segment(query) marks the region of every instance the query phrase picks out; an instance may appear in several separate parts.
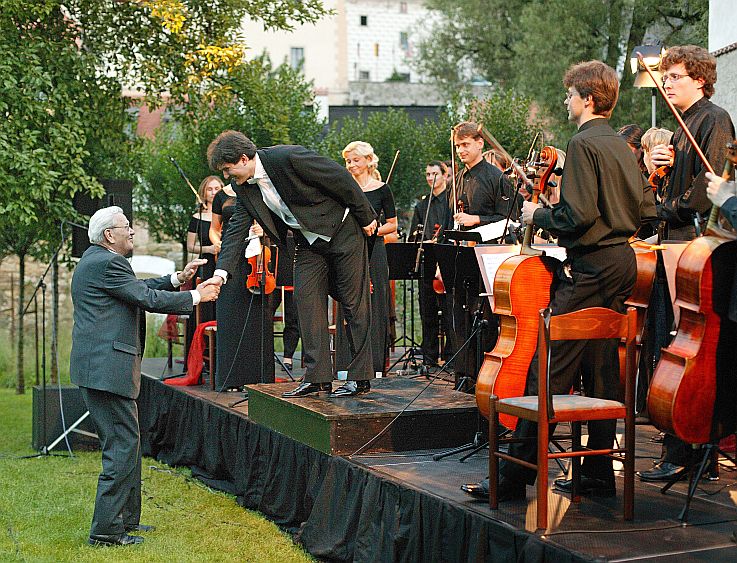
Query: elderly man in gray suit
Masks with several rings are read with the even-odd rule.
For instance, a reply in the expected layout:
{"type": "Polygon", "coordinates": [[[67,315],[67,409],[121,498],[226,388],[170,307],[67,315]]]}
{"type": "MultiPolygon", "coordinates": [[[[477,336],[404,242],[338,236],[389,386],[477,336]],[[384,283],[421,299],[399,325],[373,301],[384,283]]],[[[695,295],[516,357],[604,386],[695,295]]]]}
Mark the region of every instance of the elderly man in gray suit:
{"type": "Polygon", "coordinates": [[[195,260],[187,264],[182,272],[154,279],[138,280],[125,256],[132,252],[134,232],[121,208],[112,206],[98,210],[90,220],[88,234],[91,245],[83,255],[74,272],[72,282],[72,298],[74,306],[73,338],[70,365],[71,382],[79,386],[84,400],[96,427],[102,448],[102,471],[99,477],[96,500],[89,541],[93,545],[126,545],[142,543],[143,537],[127,534],[133,531],[152,531],[153,527],[140,524],[141,498],[141,465],[140,436],[136,401],[140,388],[140,364],[143,346],[139,329],[142,310],[161,313],[190,314],[197,303],[215,300],[220,292],[217,285],[200,286],[188,293],[174,290],[193,276],[197,268],[205,260],[195,260]]]}

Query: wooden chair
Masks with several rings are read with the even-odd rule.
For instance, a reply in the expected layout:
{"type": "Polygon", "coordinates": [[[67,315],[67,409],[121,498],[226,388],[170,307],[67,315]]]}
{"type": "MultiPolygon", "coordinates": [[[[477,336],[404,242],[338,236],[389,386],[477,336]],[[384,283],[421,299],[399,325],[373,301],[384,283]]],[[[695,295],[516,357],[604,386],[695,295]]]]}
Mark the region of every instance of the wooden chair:
{"type": "Polygon", "coordinates": [[[622,462],[624,466],[624,518],[632,521],[634,513],[635,408],[634,386],[636,373],[635,342],[637,331],[637,316],[634,307],[629,307],[624,315],[605,308],[595,307],[553,317],[549,308],[540,311],[538,342],[539,379],[538,383],[539,395],[501,399],[493,395],[490,398],[489,435],[490,439],[489,475],[490,481],[490,508],[498,508],[498,459],[504,459],[537,471],[537,529],[547,529],[548,463],[550,459],[571,458],[573,481],[572,501],[580,502],[580,457],[603,455],[622,462]],[[625,402],[573,395],[550,395],[549,390],[550,341],[608,339],[622,339],[626,344],[625,363],[625,402]],[[498,438],[499,416],[500,412],[535,422],[538,426],[537,446],[538,460],[536,465],[499,451],[499,443],[524,442],[524,438],[498,438]],[[625,419],[624,447],[596,450],[581,447],[581,421],[625,419]],[[572,451],[549,453],[549,423],[570,422],[572,427],[572,451]]]}

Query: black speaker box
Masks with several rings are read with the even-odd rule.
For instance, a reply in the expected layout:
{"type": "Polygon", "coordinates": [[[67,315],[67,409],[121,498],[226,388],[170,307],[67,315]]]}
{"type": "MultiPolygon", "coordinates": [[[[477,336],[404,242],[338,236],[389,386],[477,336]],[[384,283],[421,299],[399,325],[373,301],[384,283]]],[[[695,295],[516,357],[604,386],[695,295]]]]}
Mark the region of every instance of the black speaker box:
{"type": "MultiPolygon", "coordinates": [[[[45,447],[50,445],[64,433],[64,426],[68,429],[88,411],[82,397],[79,388],[73,385],[62,385],[61,390],[61,402],[58,385],[50,384],[46,388],[44,407],[44,394],[41,386],[33,386],[33,406],[32,445],[34,449],[38,451],[45,447]],[[62,424],[62,408],[63,410],[64,424],[62,424]]],[[[72,430],[67,436],[70,446],[75,450],[89,450],[100,449],[98,438],[85,435],[72,430]]],[[[88,415],[76,429],[94,434],[96,430],[91,419],[88,415]]],[[[63,440],[51,451],[66,451],[66,442],[63,440]]]]}
{"type": "MultiPolygon", "coordinates": [[[[101,198],[91,198],[88,194],[80,193],[74,194],[73,205],[76,210],[84,215],[90,217],[98,210],[104,207],[115,206],[121,207],[132,225],[133,221],[133,208],[132,204],[133,184],[130,180],[121,180],[99,179],[105,189],[105,195],[101,198]]],[[[90,245],[86,230],[73,225],[72,236],[72,257],[81,257],[84,252],[90,245]]]]}

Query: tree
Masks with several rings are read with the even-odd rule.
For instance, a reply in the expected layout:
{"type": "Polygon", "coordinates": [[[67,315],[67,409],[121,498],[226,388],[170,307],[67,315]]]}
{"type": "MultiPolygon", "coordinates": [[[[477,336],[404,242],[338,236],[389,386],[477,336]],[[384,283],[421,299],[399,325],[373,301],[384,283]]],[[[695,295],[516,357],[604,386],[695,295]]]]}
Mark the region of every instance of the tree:
{"type": "Polygon", "coordinates": [[[314,144],[322,128],[314,108],[314,97],[311,86],[299,72],[284,64],[275,68],[265,55],[237,67],[222,83],[229,94],[218,97],[214,104],[202,102],[172,109],[176,118],[160,130],[154,140],[141,141],[139,184],[136,189],[137,215],[146,222],[153,237],[157,240],[172,240],[182,242],[183,264],[187,258],[186,242],[187,228],[196,204],[195,197],[186,186],[169,159],[170,155],[175,158],[196,188],[202,178],[214,173],[207,166],[206,151],[209,144],[222,130],[235,129],[244,132],[259,146],[296,143],[309,146],[314,144]]]}
{"type": "MultiPolygon", "coordinates": [[[[666,3],[655,0],[613,0],[607,3],[596,0],[504,0],[474,0],[461,4],[445,0],[430,0],[428,4],[439,17],[420,47],[422,71],[451,90],[470,77],[481,77],[492,83],[532,97],[559,143],[570,136],[574,128],[566,124],[562,101],[563,96],[562,77],[569,65],[583,60],[600,59],[616,69],[622,78],[620,101],[613,117],[615,123],[649,123],[649,94],[632,88],[633,79],[628,68],[629,55],[635,46],[656,39],[667,45],[693,43],[705,45],[708,14],[708,0],[682,0],[666,3]],[[495,33],[478,33],[482,29],[496,29],[495,33]],[[462,73],[447,70],[462,68],[462,73]]],[[[659,120],[670,125],[667,109],[660,103],[659,120]]]]}
{"type": "Polygon", "coordinates": [[[105,74],[118,76],[129,84],[136,84],[146,93],[150,105],[162,104],[161,94],[168,93],[175,104],[201,96],[217,95],[223,88],[220,82],[223,74],[237,68],[243,60],[245,40],[240,34],[241,23],[246,16],[261,21],[267,29],[291,29],[293,25],[314,22],[328,13],[320,0],[161,0],[69,0],[65,3],[72,18],[79,23],[84,45],[101,57],[105,74]]]}
{"type": "Polygon", "coordinates": [[[63,16],[58,3],[49,0],[32,4],[6,0],[0,15],[0,114],[3,118],[0,128],[0,172],[3,194],[0,204],[0,215],[7,219],[0,224],[0,253],[16,254],[20,260],[19,323],[17,393],[24,393],[22,342],[22,321],[26,256],[47,260],[60,240],[60,221],[74,217],[70,199],[78,190],[100,195],[101,186],[94,176],[118,169],[113,156],[121,152],[125,114],[117,83],[98,75],[94,57],[80,49],[75,41],[76,31],[63,16]]]}

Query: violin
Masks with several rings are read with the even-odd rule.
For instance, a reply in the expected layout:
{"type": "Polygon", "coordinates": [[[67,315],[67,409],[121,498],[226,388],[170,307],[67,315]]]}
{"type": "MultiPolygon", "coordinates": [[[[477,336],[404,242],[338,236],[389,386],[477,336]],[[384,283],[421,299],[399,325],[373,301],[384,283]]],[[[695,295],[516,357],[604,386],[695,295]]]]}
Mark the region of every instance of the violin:
{"type": "MultiPolygon", "coordinates": [[[[441,295],[446,293],[445,287],[440,274],[439,267],[436,267],[436,272],[434,278],[432,282],[432,286],[435,293],[441,295]]],[[[442,226],[439,224],[435,224],[435,228],[431,242],[436,243],[439,237],[442,226]]]]}
{"type": "Polygon", "coordinates": [[[665,166],[661,166],[654,170],[648,179],[648,184],[653,190],[657,194],[663,183],[664,179],[668,178],[670,171],[670,167],[666,165],[665,166]]]}
{"type": "MultiPolygon", "coordinates": [[[[247,289],[254,295],[269,294],[273,292],[276,287],[276,278],[275,273],[269,270],[272,258],[272,251],[270,247],[268,238],[265,234],[261,239],[262,250],[259,254],[247,259],[251,270],[247,277],[246,284],[247,289]]],[[[276,251],[276,259],[274,265],[274,271],[276,271],[278,264],[278,251],[276,251]]]]}

